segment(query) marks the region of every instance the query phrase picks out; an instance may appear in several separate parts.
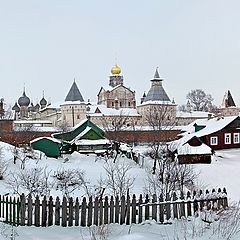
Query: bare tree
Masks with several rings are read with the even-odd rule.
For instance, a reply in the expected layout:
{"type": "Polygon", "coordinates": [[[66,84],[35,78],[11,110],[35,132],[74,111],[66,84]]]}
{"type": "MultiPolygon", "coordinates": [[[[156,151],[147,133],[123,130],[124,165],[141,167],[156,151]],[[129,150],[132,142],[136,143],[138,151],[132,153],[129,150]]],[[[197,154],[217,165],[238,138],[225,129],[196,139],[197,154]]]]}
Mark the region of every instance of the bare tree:
{"type": "Polygon", "coordinates": [[[213,99],[211,95],[210,94],[206,94],[202,89],[194,89],[196,90],[191,90],[186,96],[186,97],[190,102],[193,107],[194,110],[199,111],[208,111],[210,105],[212,105],[213,99]]]}
{"type": "Polygon", "coordinates": [[[183,192],[184,187],[192,187],[197,179],[197,175],[192,166],[190,165],[182,165],[178,164],[177,159],[173,160],[167,155],[162,159],[158,159],[158,166],[156,169],[155,174],[149,173],[147,180],[145,184],[145,191],[150,194],[163,194],[164,198],[168,195],[172,196],[173,192],[183,192]]]}
{"type": "Polygon", "coordinates": [[[56,189],[61,191],[67,198],[70,198],[70,194],[76,190],[76,189],[80,189],[86,182],[85,178],[85,174],[84,171],[77,169],[58,169],[53,175],[53,176],[55,179],[55,183],[56,189]]]}
{"type": "Polygon", "coordinates": [[[104,168],[106,172],[106,178],[104,182],[105,182],[106,186],[105,186],[107,191],[108,189],[112,195],[115,196],[120,196],[120,197],[127,194],[133,186],[133,185],[135,178],[129,175],[129,171],[131,168],[131,166],[125,162],[116,161],[115,163],[109,161],[104,168]]]}
{"type": "Polygon", "coordinates": [[[166,149],[166,142],[170,140],[169,139],[168,135],[170,129],[171,131],[176,125],[176,105],[172,104],[157,104],[149,107],[147,113],[145,117],[146,121],[151,128],[154,132],[153,136],[153,140],[150,144],[151,149],[148,154],[154,161],[153,170],[153,174],[155,173],[157,165],[157,161],[162,159],[163,157],[164,159],[163,150],[166,149]]]}
{"type": "Polygon", "coordinates": [[[69,131],[71,128],[71,126],[70,128],[67,122],[68,121],[60,121],[62,122],[58,125],[58,129],[59,131],[64,133],[69,131]]]}
{"type": "Polygon", "coordinates": [[[2,147],[0,147],[0,180],[3,180],[5,176],[7,170],[8,164],[6,160],[4,160],[4,156],[3,154],[2,147]]]}
{"type": "Polygon", "coordinates": [[[127,115],[126,115],[122,113],[124,112],[120,111],[119,115],[115,116],[104,116],[103,114],[101,121],[102,126],[105,131],[110,133],[111,135],[111,140],[115,141],[119,141],[121,140],[119,137],[119,131],[123,130],[127,128],[130,121],[130,117],[127,115]]]}
{"type": "Polygon", "coordinates": [[[50,194],[50,190],[52,187],[52,185],[50,181],[50,172],[49,170],[48,172],[46,168],[39,167],[35,167],[37,168],[26,169],[22,170],[21,171],[17,173],[15,172],[11,172],[9,178],[7,179],[7,183],[13,191],[15,193],[21,195],[23,191],[24,192],[28,195],[30,194],[34,196],[39,195],[41,196],[50,194]]]}

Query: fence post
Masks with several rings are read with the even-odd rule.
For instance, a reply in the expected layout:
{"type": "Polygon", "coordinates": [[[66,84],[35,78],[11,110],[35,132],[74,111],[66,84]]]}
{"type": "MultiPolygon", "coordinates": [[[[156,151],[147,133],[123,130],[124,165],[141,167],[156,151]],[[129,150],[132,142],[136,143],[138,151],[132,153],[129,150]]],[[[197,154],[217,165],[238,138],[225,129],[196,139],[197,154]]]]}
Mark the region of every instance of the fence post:
{"type": "Polygon", "coordinates": [[[53,200],[52,196],[49,197],[48,210],[48,226],[52,226],[53,224],[53,200]]]}
{"type": "Polygon", "coordinates": [[[223,207],[224,209],[228,207],[228,205],[227,192],[225,186],[223,189],[223,193],[225,196],[223,199],[223,207]]]}
{"type": "Polygon", "coordinates": [[[40,202],[38,194],[35,199],[35,226],[38,227],[40,226],[40,202]]]}
{"type": "Polygon", "coordinates": [[[194,189],[193,194],[193,201],[194,199],[193,206],[193,211],[195,217],[198,211],[198,203],[196,199],[196,192],[194,189]]]}
{"type": "Polygon", "coordinates": [[[60,200],[58,196],[57,197],[55,203],[55,225],[59,226],[60,224],[60,200]]]}
{"type": "Polygon", "coordinates": [[[100,196],[99,203],[99,225],[102,225],[103,223],[103,202],[101,197],[100,196]]]}
{"type": "Polygon", "coordinates": [[[173,203],[174,201],[173,206],[173,217],[177,219],[178,219],[178,205],[176,201],[178,199],[176,193],[177,192],[173,192],[173,203]]]}
{"type": "Polygon", "coordinates": [[[160,223],[163,223],[164,221],[164,211],[163,198],[163,194],[161,193],[159,197],[159,204],[160,202],[159,209],[159,219],[160,223]]]}
{"type": "Polygon", "coordinates": [[[69,214],[68,221],[68,226],[73,226],[73,217],[74,213],[73,208],[73,199],[74,198],[70,197],[69,202],[69,212],[68,216],[69,214]]]}
{"type": "Polygon", "coordinates": [[[135,194],[133,194],[132,203],[132,223],[136,223],[136,198],[135,194]]]}
{"type": "Polygon", "coordinates": [[[10,195],[9,204],[9,221],[11,225],[12,223],[12,207],[13,201],[12,203],[12,198],[10,195]]]}
{"type": "Polygon", "coordinates": [[[88,213],[87,226],[91,226],[92,224],[93,210],[93,206],[92,195],[89,199],[88,208],[88,213]]]}
{"type": "Polygon", "coordinates": [[[77,196],[75,204],[75,226],[79,226],[79,211],[80,207],[79,204],[79,200],[77,196]]]}
{"type": "Polygon", "coordinates": [[[119,215],[120,211],[119,200],[119,196],[116,196],[115,201],[115,223],[119,223],[119,215]]]}
{"type": "Polygon", "coordinates": [[[84,197],[81,205],[81,226],[86,226],[86,197],[84,197]]]}
{"type": "Polygon", "coordinates": [[[63,197],[62,206],[62,226],[65,227],[67,226],[67,200],[65,196],[63,197]]]}
{"type": "Polygon", "coordinates": [[[171,210],[170,197],[168,192],[166,195],[166,201],[165,205],[166,211],[166,220],[169,220],[171,217],[171,210]]]}
{"type": "Polygon", "coordinates": [[[143,200],[142,199],[142,195],[141,193],[139,198],[138,205],[138,223],[142,223],[142,206],[143,200]]]}
{"type": "Polygon", "coordinates": [[[104,224],[108,224],[108,207],[109,209],[108,201],[108,197],[106,196],[104,200],[104,224]]]}
{"type": "Polygon", "coordinates": [[[113,196],[111,196],[110,203],[110,223],[114,223],[114,203],[113,196]]]}
{"type": "Polygon", "coordinates": [[[191,195],[189,191],[187,193],[187,199],[185,200],[189,200],[187,202],[187,216],[192,216],[191,203],[191,195]]]}
{"type": "Polygon", "coordinates": [[[8,204],[9,205],[8,197],[7,195],[5,202],[5,213],[6,211],[5,222],[8,223],[9,221],[9,211],[8,206],[9,208],[8,204]]]}
{"type": "Polygon", "coordinates": [[[145,203],[145,220],[149,220],[149,196],[150,195],[146,194],[145,203]]]}
{"type": "Polygon", "coordinates": [[[212,204],[212,210],[216,210],[217,208],[217,199],[215,198],[216,194],[216,191],[213,187],[212,192],[212,197],[213,195],[212,204]]]}
{"type": "Polygon", "coordinates": [[[41,221],[42,219],[42,224],[40,224],[44,227],[46,227],[47,219],[47,202],[46,197],[45,195],[42,201],[42,217],[41,221]]]}
{"type": "Polygon", "coordinates": [[[184,198],[184,194],[182,191],[180,194],[180,200],[181,198],[182,202],[180,202],[180,218],[185,217],[186,217],[185,212],[185,205],[184,198]]]}
{"type": "Polygon", "coordinates": [[[20,223],[20,215],[21,203],[19,197],[17,199],[17,214],[16,212],[17,218],[17,227],[20,223]]]}
{"type": "Polygon", "coordinates": [[[97,196],[94,201],[94,225],[98,226],[98,211],[99,207],[98,198],[97,196]]]}
{"type": "Polygon", "coordinates": [[[126,205],[125,198],[124,194],[121,198],[121,209],[120,224],[126,223],[125,222],[125,203],[126,205]]]}
{"type": "Polygon", "coordinates": [[[130,225],[130,197],[128,193],[127,197],[126,208],[126,224],[129,225],[130,225]]]}
{"type": "Polygon", "coordinates": [[[32,226],[33,209],[32,201],[32,197],[31,194],[29,194],[27,204],[27,215],[28,219],[27,220],[27,224],[28,226],[32,226]]]}
{"type": "Polygon", "coordinates": [[[21,217],[20,221],[20,225],[23,226],[25,225],[25,214],[26,208],[25,199],[25,195],[23,194],[22,193],[21,198],[20,203],[21,201],[20,208],[20,217],[21,217]]]}

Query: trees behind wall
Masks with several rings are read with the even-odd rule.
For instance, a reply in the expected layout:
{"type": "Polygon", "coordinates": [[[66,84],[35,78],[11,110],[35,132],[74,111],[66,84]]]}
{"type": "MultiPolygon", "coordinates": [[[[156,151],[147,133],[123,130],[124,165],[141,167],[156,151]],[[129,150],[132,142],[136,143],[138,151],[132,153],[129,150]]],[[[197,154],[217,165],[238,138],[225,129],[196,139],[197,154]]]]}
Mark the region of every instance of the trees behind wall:
{"type": "Polygon", "coordinates": [[[150,144],[151,149],[148,153],[148,154],[154,161],[153,170],[153,174],[155,174],[156,169],[157,165],[157,161],[160,161],[165,159],[166,151],[166,146],[167,136],[163,136],[166,135],[168,131],[165,130],[172,130],[176,124],[176,116],[174,107],[170,105],[166,104],[162,104],[160,105],[152,105],[148,110],[145,119],[148,124],[153,131],[158,132],[154,136],[153,140],[150,144]]]}
{"type": "Polygon", "coordinates": [[[193,110],[198,111],[209,111],[209,109],[213,108],[213,107],[212,103],[214,99],[213,98],[210,94],[205,93],[202,89],[193,89],[195,90],[191,90],[186,96],[186,98],[190,101],[191,107],[192,105],[193,110]]]}
{"type": "Polygon", "coordinates": [[[170,155],[167,149],[167,137],[162,134],[167,134],[168,130],[172,130],[177,124],[174,112],[174,108],[170,106],[166,105],[156,105],[149,109],[146,120],[151,128],[158,133],[155,138],[150,144],[150,150],[147,154],[153,159],[153,167],[151,172],[148,177],[146,186],[145,186],[147,193],[152,194],[161,193],[164,197],[169,196],[169,198],[174,191],[183,191],[184,187],[188,187],[193,185],[198,175],[193,171],[193,167],[189,165],[179,165],[178,160],[170,155]]]}

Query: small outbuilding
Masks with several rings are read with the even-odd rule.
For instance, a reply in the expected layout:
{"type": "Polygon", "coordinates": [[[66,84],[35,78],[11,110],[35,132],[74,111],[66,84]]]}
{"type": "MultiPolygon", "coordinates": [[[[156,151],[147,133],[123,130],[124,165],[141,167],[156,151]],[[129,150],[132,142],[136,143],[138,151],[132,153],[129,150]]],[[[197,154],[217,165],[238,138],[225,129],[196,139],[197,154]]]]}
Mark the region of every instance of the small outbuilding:
{"type": "Polygon", "coordinates": [[[60,140],[49,137],[40,137],[35,139],[30,142],[31,146],[34,150],[38,150],[44,153],[45,153],[46,156],[49,157],[57,158],[61,156],[61,153],[62,143],[60,140]]]}

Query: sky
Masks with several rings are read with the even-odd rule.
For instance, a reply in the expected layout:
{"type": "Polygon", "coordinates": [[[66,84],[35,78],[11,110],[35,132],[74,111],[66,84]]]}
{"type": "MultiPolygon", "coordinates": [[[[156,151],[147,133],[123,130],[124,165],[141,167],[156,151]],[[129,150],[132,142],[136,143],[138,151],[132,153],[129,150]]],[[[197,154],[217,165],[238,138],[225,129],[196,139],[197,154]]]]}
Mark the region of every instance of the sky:
{"type": "Polygon", "coordinates": [[[99,88],[108,86],[111,67],[116,63],[121,67],[124,80],[124,85],[136,91],[137,103],[144,92],[149,90],[156,67],[159,67],[160,76],[164,79],[163,85],[170,98],[180,105],[186,103],[186,94],[193,89],[202,89],[214,97],[214,104],[220,105],[225,92],[230,90],[237,105],[240,106],[240,96],[238,86],[238,80],[240,76],[240,16],[239,12],[240,4],[239,0],[170,0],[130,0],[113,1],[107,0],[91,0],[87,1],[75,0],[0,0],[0,79],[1,84],[0,97],[4,99],[7,104],[13,104],[22,94],[24,86],[28,97],[35,103],[42,98],[43,94],[48,101],[55,102],[63,102],[75,78],[77,84],[85,100],[96,101],[99,88]]]}

